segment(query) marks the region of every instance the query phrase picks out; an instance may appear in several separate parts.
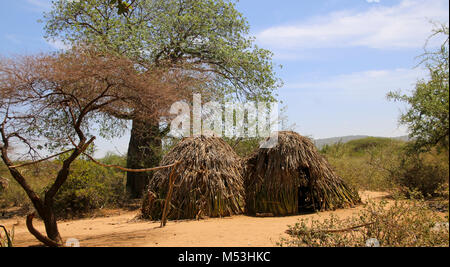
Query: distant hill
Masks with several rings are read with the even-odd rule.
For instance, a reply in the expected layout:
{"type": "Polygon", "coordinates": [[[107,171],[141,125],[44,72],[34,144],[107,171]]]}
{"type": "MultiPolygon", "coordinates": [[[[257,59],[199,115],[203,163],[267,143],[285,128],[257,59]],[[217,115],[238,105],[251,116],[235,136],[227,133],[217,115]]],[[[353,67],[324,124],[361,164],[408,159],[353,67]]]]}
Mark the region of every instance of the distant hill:
{"type": "MultiPolygon", "coordinates": [[[[320,149],[324,146],[327,145],[331,145],[339,143],[346,143],[351,141],[356,140],[367,138],[372,136],[359,135],[355,135],[357,136],[349,136],[335,137],[323,139],[318,139],[314,140],[314,142],[317,148],[320,149]]],[[[408,141],[410,140],[408,136],[402,136],[398,137],[388,137],[388,138],[396,140],[404,141],[408,141]]]]}

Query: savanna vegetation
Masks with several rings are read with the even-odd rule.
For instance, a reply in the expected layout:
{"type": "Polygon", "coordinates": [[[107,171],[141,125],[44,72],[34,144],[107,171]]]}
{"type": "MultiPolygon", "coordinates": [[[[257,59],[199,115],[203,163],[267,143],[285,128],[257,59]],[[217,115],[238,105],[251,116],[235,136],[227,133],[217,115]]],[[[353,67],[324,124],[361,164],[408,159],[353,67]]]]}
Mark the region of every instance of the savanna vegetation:
{"type": "Polygon", "coordinates": [[[440,152],[435,149],[421,153],[415,153],[410,151],[410,146],[415,143],[386,138],[373,138],[369,138],[352,141],[344,144],[340,143],[323,147],[321,153],[325,155],[338,174],[347,182],[360,190],[383,191],[393,191],[406,193],[410,191],[417,191],[427,197],[434,197],[439,195],[443,185],[447,183],[449,178],[448,155],[440,152]]]}
{"type": "Polygon", "coordinates": [[[409,94],[394,91],[388,94],[389,99],[406,103],[408,109],[401,115],[399,123],[408,127],[411,141],[404,142],[383,138],[370,138],[329,146],[325,146],[322,150],[336,170],[347,182],[362,189],[391,191],[396,199],[395,204],[379,203],[369,203],[358,215],[344,219],[332,217],[323,221],[311,220],[303,220],[286,231],[290,237],[281,241],[280,246],[394,246],[398,247],[423,246],[449,246],[449,52],[449,26],[444,24],[436,24],[430,39],[437,36],[443,37],[444,41],[438,49],[431,51],[425,46],[425,53],[419,57],[421,63],[429,72],[428,78],[417,82],[414,90],[409,94]]]}
{"type": "Polygon", "coordinates": [[[308,247],[424,247],[449,247],[449,238],[448,217],[440,216],[421,200],[417,200],[405,202],[397,200],[395,203],[388,205],[388,202],[371,202],[365,205],[364,209],[359,213],[348,218],[339,218],[333,215],[324,220],[301,220],[296,225],[290,226],[287,231],[289,238],[282,239],[278,245],[283,246],[308,247]]]}
{"type": "MultiPolygon", "coordinates": [[[[286,148],[278,160],[264,151],[255,154],[261,140],[232,138],[213,142],[220,145],[230,158],[220,158],[222,151],[209,158],[199,153],[193,155],[190,145],[185,147],[175,141],[163,147],[163,138],[168,129],[160,129],[159,118],[171,118],[170,104],[180,100],[190,101],[193,92],[201,92],[206,99],[262,100],[275,101],[274,90],[282,84],[276,75],[271,52],[257,47],[249,36],[248,22],[235,8],[234,2],[205,0],[109,1],[91,0],[73,1],[57,0],[44,18],[47,39],[58,38],[71,47],[65,51],[45,54],[0,59],[0,210],[2,217],[12,208],[20,208],[27,217],[26,224],[30,233],[46,246],[63,246],[63,240],[58,229],[58,220],[84,217],[104,208],[122,208],[145,196],[145,186],[150,185],[157,190],[168,186],[167,175],[172,169],[163,169],[153,177],[154,166],[176,167],[161,159],[165,156],[184,162],[185,171],[201,162],[210,167],[210,179],[200,180],[197,174],[190,175],[192,182],[173,195],[185,210],[167,214],[171,218],[196,218],[203,212],[220,216],[239,213],[244,203],[234,199],[229,210],[223,208],[226,201],[216,196],[215,192],[228,196],[234,193],[242,199],[241,171],[235,171],[234,164],[243,158],[268,163],[264,166],[255,164],[255,177],[261,177],[269,164],[275,175],[281,170],[275,168],[287,160],[293,179],[304,166],[319,166],[312,175],[304,170],[304,175],[334,181],[331,185],[323,181],[324,195],[316,192],[309,198],[322,203],[323,209],[343,207],[338,199],[343,197],[349,205],[360,203],[355,190],[387,191],[396,199],[395,203],[368,203],[358,216],[342,219],[333,217],[324,221],[303,221],[287,230],[291,238],[280,241],[280,246],[367,246],[367,241],[374,238],[382,246],[448,246],[449,148],[448,26],[438,24],[432,36],[443,35],[447,39],[437,51],[425,51],[420,61],[430,73],[428,79],[418,81],[412,94],[394,92],[389,94],[389,99],[405,103],[408,108],[401,116],[400,123],[408,127],[411,141],[407,142],[386,138],[369,138],[324,146],[317,154],[311,140],[302,137],[286,148]],[[108,138],[122,135],[128,123],[132,124],[130,144],[127,155],[109,154],[101,159],[94,159],[96,135],[108,138]],[[215,181],[215,190],[191,199],[190,194],[202,186],[215,181]],[[35,214],[45,225],[45,234],[32,227],[35,214]],[[306,147],[307,156],[293,153],[296,147],[306,147]],[[232,176],[233,188],[224,181],[223,176],[232,176]],[[228,168],[215,170],[216,162],[222,162],[228,168]]],[[[13,245],[14,229],[0,228],[0,247],[13,245]]],[[[270,195],[278,182],[273,182],[260,194],[270,195]]],[[[162,208],[146,217],[160,217],[163,212],[162,208]]],[[[321,209],[313,203],[315,210],[321,209]]]]}

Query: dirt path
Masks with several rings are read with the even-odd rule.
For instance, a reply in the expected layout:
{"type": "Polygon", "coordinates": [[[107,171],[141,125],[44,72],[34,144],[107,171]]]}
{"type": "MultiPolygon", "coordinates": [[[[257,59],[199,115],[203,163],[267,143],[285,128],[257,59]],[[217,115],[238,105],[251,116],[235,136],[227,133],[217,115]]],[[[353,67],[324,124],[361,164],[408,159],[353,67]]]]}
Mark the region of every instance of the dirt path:
{"type": "MultiPolygon", "coordinates": [[[[169,222],[165,228],[159,228],[159,223],[138,221],[133,220],[138,212],[123,212],[109,217],[60,222],[59,229],[63,238],[77,238],[82,246],[100,246],[115,247],[119,246],[136,247],[216,247],[261,247],[274,246],[283,237],[288,225],[292,225],[302,218],[314,218],[318,219],[328,217],[331,213],[343,218],[358,212],[362,207],[351,208],[328,212],[279,218],[258,218],[243,216],[236,216],[228,218],[193,221],[169,222]]],[[[0,220],[0,224],[4,225],[8,228],[18,223],[15,227],[15,246],[27,246],[40,244],[27,231],[24,217],[5,220],[0,220]]],[[[387,196],[387,193],[375,192],[361,192],[362,201],[370,199],[380,199],[387,196]]],[[[44,228],[40,221],[35,221],[36,228],[43,232],[44,228]]]]}

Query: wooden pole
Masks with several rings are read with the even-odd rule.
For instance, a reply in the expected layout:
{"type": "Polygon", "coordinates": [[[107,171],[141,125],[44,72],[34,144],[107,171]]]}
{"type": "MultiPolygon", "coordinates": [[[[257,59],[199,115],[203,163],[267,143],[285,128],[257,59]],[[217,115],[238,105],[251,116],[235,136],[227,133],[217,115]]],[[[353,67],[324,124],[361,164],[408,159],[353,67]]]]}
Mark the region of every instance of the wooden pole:
{"type": "Polygon", "coordinates": [[[175,181],[174,176],[176,169],[176,168],[179,163],[180,162],[176,162],[173,166],[169,178],[169,187],[165,202],[162,215],[161,222],[161,228],[165,227],[167,222],[167,215],[169,211],[171,199],[172,199],[172,195],[175,181]]]}

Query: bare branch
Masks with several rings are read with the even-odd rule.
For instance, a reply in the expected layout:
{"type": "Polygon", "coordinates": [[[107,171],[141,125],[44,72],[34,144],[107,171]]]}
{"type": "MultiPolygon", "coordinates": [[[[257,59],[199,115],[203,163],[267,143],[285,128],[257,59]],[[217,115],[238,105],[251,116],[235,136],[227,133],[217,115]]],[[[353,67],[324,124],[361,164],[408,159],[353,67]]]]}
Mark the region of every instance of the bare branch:
{"type": "Polygon", "coordinates": [[[86,153],[81,153],[90,159],[94,163],[103,167],[119,169],[119,170],[127,172],[132,172],[136,173],[143,172],[157,171],[163,169],[165,169],[177,166],[180,162],[178,162],[178,161],[172,164],[166,166],[162,166],[153,168],[143,169],[132,169],[126,168],[116,165],[112,165],[104,164],[94,159],[93,157],[86,153]]]}
{"type": "Polygon", "coordinates": [[[75,149],[71,149],[60,153],[50,156],[40,160],[35,161],[22,164],[10,166],[9,168],[19,168],[31,165],[33,165],[49,160],[59,156],[65,154],[74,150],[75,149]]]}

